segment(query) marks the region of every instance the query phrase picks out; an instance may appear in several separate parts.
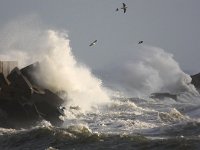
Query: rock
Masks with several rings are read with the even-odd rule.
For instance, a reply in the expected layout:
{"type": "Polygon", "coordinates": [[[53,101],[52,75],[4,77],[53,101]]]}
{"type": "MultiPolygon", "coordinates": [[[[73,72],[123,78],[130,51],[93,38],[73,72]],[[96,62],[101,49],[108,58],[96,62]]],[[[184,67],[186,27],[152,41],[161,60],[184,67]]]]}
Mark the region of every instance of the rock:
{"type": "Polygon", "coordinates": [[[31,84],[28,80],[21,72],[16,66],[7,77],[7,79],[12,83],[8,86],[10,86],[12,90],[11,92],[16,96],[23,96],[21,95],[28,97],[30,97],[33,93],[33,88],[31,84]]]}
{"type": "Polygon", "coordinates": [[[8,86],[8,82],[4,76],[4,74],[2,73],[0,73],[0,88],[4,86],[8,86]]]}
{"type": "MultiPolygon", "coordinates": [[[[0,110],[1,114],[1,118],[6,118],[7,122],[7,127],[18,128],[31,126],[42,119],[49,121],[54,125],[61,125],[63,121],[60,118],[61,115],[64,115],[60,109],[64,101],[57,95],[48,89],[44,89],[38,85],[36,80],[35,80],[33,75],[38,67],[40,63],[35,63],[19,70],[16,66],[8,75],[6,79],[4,73],[0,73],[0,85],[1,89],[0,94],[0,110]],[[8,84],[7,79],[9,82],[8,84]]],[[[5,122],[4,124],[0,122],[0,127],[5,127],[5,122]]],[[[4,122],[6,121],[1,121],[4,122]]]]}
{"type": "Polygon", "coordinates": [[[30,82],[33,86],[38,86],[39,88],[39,85],[37,81],[37,80],[34,75],[37,74],[38,71],[40,66],[39,63],[40,62],[35,62],[37,63],[34,63],[25,67],[20,70],[23,75],[26,76],[26,77],[30,82]]]}
{"type": "Polygon", "coordinates": [[[166,93],[152,93],[150,97],[151,98],[163,99],[166,98],[171,98],[175,100],[177,100],[177,95],[176,94],[166,93]]]}
{"type": "Polygon", "coordinates": [[[192,81],[191,82],[199,92],[200,90],[200,73],[193,75],[191,75],[192,81]]]}

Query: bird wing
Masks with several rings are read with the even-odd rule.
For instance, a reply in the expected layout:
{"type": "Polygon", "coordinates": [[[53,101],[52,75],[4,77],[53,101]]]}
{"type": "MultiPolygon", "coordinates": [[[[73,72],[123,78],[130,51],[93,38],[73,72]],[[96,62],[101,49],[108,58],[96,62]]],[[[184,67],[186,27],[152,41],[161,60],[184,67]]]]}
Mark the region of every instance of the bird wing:
{"type": "Polygon", "coordinates": [[[121,8],[124,10],[124,14],[126,12],[126,8],[127,8],[125,3],[123,3],[123,7],[121,8]]]}
{"type": "Polygon", "coordinates": [[[97,41],[97,40],[93,41],[89,46],[90,46],[94,45],[97,41]]]}
{"type": "Polygon", "coordinates": [[[127,4],[123,3],[123,7],[126,7],[126,5],[127,4]]]}
{"type": "Polygon", "coordinates": [[[126,13],[126,8],[122,9],[124,10],[124,13],[126,13]]]}
{"type": "Polygon", "coordinates": [[[139,41],[138,44],[144,43],[143,42],[143,41],[139,41]]]}

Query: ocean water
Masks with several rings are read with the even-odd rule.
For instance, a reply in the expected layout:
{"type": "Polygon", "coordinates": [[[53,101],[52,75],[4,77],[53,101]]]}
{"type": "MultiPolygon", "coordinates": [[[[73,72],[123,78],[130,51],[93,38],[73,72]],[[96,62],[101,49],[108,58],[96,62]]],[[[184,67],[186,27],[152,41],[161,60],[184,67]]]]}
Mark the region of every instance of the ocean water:
{"type": "Polygon", "coordinates": [[[148,98],[150,99],[128,98],[114,98],[108,105],[102,105],[90,112],[82,112],[78,109],[68,109],[66,112],[65,122],[62,127],[55,127],[45,121],[37,124],[39,125],[28,129],[20,129],[20,130],[0,128],[0,149],[12,149],[16,150],[27,149],[42,149],[40,150],[49,149],[75,149],[138,149],[199,149],[200,135],[200,124],[199,120],[200,104],[198,101],[199,97],[197,95],[191,102],[183,101],[179,98],[175,100],[168,98],[162,99],[156,99],[148,98]]]}

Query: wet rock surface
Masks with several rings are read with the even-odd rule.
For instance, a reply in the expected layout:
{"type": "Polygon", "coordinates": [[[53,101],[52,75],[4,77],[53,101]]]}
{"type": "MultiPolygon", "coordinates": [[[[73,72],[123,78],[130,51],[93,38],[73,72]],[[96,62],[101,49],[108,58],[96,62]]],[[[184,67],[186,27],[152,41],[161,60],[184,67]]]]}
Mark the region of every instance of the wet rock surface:
{"type": "Polygon", "coordinates": [[[24,68],[20,69],[16,67],[6,76],[2,73],[0,73],[0,127],[17,128],[28,127],[36,123],[41,120],[46,120],[50,122],[54,125],[58,126],[62,124],[62,120],[59,117],[63,115],[61,107],[64,102],[60,97],[48,89],[44,89],[44,88],[39,86],[36,81],[32,75],[39,66],[39,63],[35,63],[24,68]]]}
{"type": "Polygon", "coordinates": [[[200,91],[200,73],[193,75],[191,75],[192,80],[191,84],[192,83],[198,91],[200,91]]]}

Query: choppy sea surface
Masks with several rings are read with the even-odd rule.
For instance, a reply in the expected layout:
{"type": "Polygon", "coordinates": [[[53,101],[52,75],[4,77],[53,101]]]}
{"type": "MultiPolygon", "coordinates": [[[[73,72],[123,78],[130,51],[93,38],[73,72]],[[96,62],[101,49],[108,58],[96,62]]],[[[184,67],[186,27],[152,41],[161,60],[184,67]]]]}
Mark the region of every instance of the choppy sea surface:
{"type": "Polygon", "coordinates": [[[131,149],[171,149],[177,150],[178,149],[200,149],[200,124],[199,120],[200,116],[200,97],[197,95],[192,95],[188,93],[184,93],[179,95],[177,99],[165,98],[160,99],[154,98],[127,98],[123,97],[113,98],[111,102],[107,104],[103,104],[96,107],[91,111],[87,112],[82,112],[81,109],[75,108],[66,108],[65,112],[66,116],[64,119],[65,121],[62,127],[53,127],[50,123],[45,121],[38,123],[39,124],[28,129],[18,129],[20,130],[0,128],[0,149],[5,150],[33,150],[46,150],[59,149],[57,150],[72,149],[76,150],[83,149],[131,149]]]}

